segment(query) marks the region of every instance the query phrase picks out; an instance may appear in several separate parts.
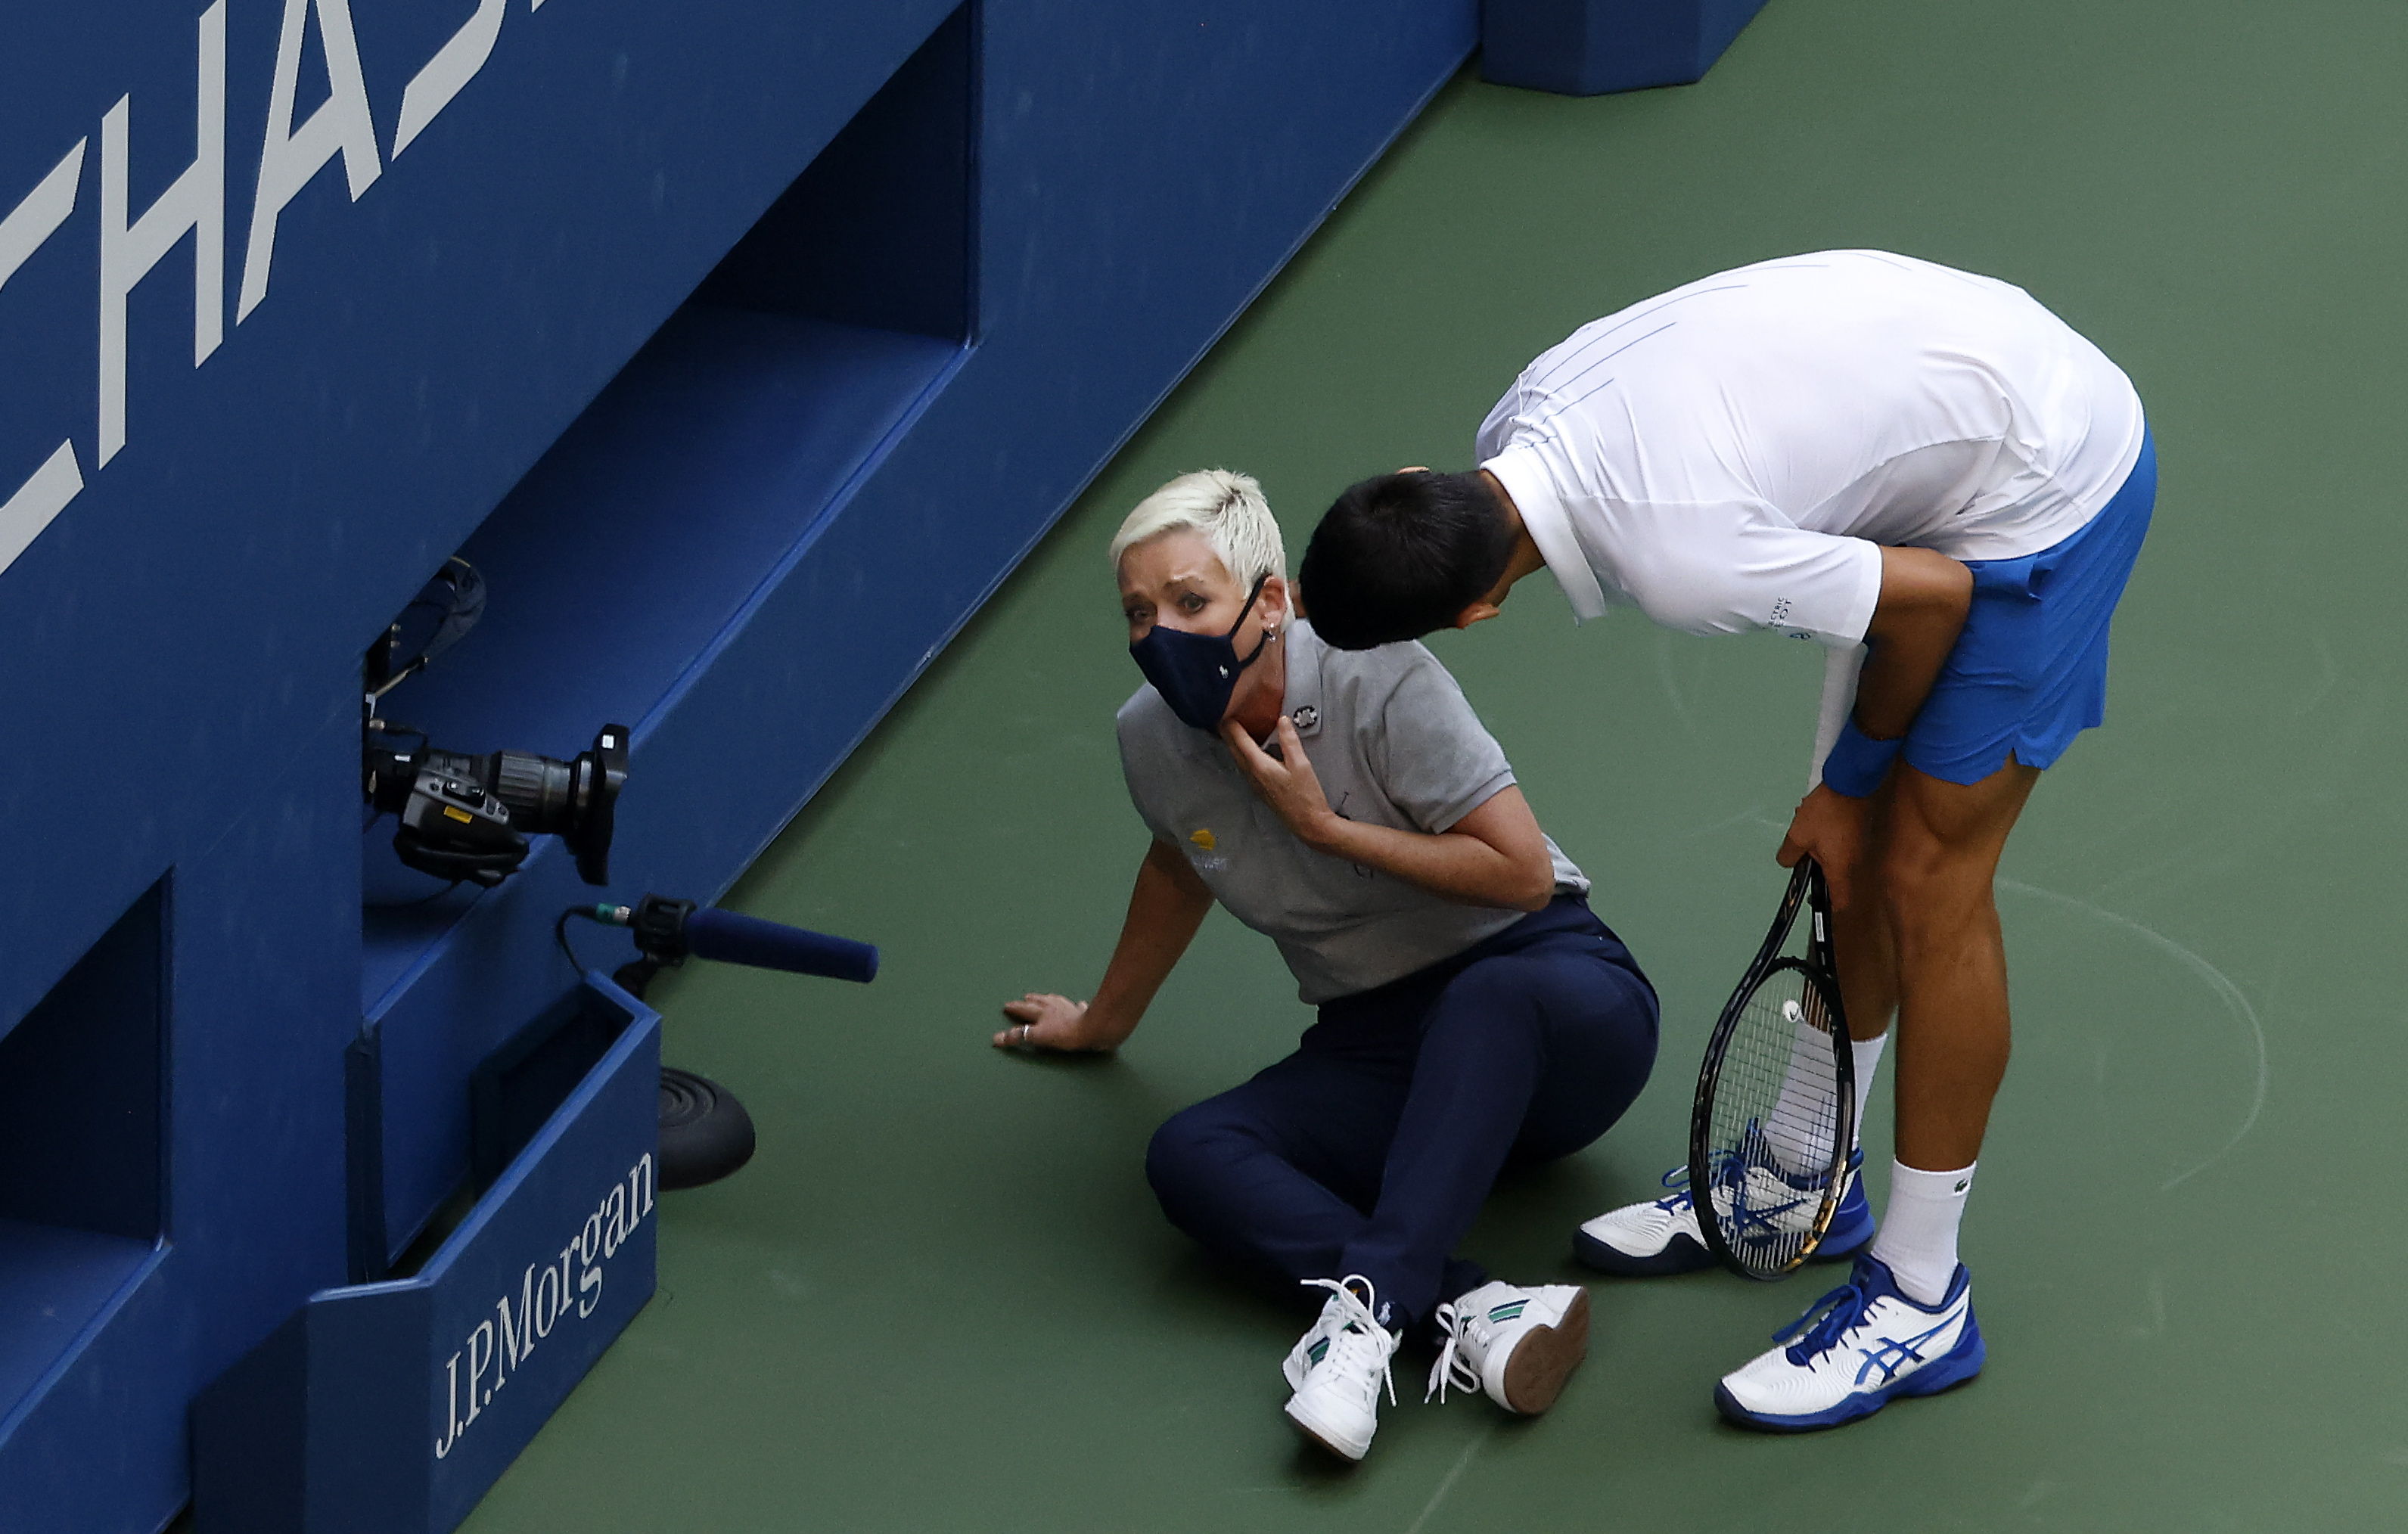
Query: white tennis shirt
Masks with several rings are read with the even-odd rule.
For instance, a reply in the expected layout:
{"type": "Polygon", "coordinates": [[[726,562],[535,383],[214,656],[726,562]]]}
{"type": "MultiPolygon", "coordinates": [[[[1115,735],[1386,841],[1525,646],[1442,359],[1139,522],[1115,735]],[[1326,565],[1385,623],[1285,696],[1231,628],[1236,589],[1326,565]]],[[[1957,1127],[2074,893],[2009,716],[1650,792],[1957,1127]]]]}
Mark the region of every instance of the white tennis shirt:
{"type": "Polygon", "coordinates": [[[2139,459],[2143,408],[2128,379],[2097,348],[2017,287],[1919,260],[1869,250],[1786,257],[1709,277],[1585,325],[1529,366],[1481,426],[1476,455],[1505,488],[1580,620],[1628,602],[1670,627],[1704,635],[1765,627],[1842,647],[1862,639],[1880,594],[1880,545],[1924,547],[1965,560],[2021,557],[2061,542],[2105,506],[2139,459]]]}

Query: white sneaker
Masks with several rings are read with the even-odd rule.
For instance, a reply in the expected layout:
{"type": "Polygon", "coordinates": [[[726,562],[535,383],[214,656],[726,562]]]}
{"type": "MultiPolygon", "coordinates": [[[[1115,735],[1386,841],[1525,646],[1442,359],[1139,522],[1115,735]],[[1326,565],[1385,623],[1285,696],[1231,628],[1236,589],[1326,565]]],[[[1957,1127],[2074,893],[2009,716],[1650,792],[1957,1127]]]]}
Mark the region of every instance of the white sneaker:
{"type": "Polygon", "coordinates": [[[1292,1393],[1302,1389],[1312,1368],[1326,1354],[1329,1339],[1345,1325],[1349,1313],[1335,1294],[1325,1304],[1317,1319],[1297,1342],[1282,1363],[1282,1373],[1292,1393]]]}
{"type": "Polygon", "coordinates": [[[1589,1327],[1589,1303],[1585,1288],[1570,1285],[1522,1288],[1493,1281],[1437,1308],[1436,1320],[1448,1336],[1430,1375],[1425,1400],[1434,1394],[1442,1401],[1449,1385],[1464,1390],[1482,1389],[1502,1408],[1524,1415],[1543,1412],[1555,1401],[1569,1375],[1585,1356],[1589,1327]]]}
{"type": "Polygon", "coordinates": [[[1283,1369],[1295,1390],[1283,1411],[1305,1435],[1351,1462],[1364,1458],[1375,1431],[1378,1399],[1383,1384],[1392,1405],[1396,1398],[1388,1366],[1399,1340],[1375,1318],[1370,1283],[1356,1274],[1342,1281],[1316,1279],[1302,1282],[1333,1291],[1319,1318],[1291,1353],[1283,1369]]]}
{"type": "Polygon", "coordinates": [[[1870,1414],[1899,1398],[1932,1395],[1966,1383],[1981,1372],[1986,1350],[1971,1308],[1969,1275],[1960,1263],[1940,1303],[1928,1307],[1900,1292],[1888,1267],[1868,1254],[1858,1258],[1849,1283],[1827,1295],[1775,1339],[1787,1341],[1723,1378],[1714,1395],[1723,1416],[1742,1426],[1780,1433],[1830,1427],[1870,1414]]]}
{"type": "MultiPolygon", "coordinates": [[[[1669,1196],[1611,1211],[1580,1226],[1573,1243],[1576,1260],[1598,1270],[1627,1277],[1664,1276],[1703,1270],[1715,1263],[1702,1237],[1685,1167],[1675,1167],[1663,1175],[1669,1196]]],[[[1714,1206],[1727,1222],[1735,1204],[1751,1211],[1751,1225],[1769,1240],[1792,1238],[1810,1226],[1820,1200],[1803,1197],[1772,1168],[1726,1162],[1723,1183],[1712,1191],[1714,1206]]],[[[1828,1263],[1849,1260],[1870,1243],[1876,1226],[1862,1188],[1860,1151],[1851,1157],[1848,1182],[1824,1239],[1808,1261],[1828,1263]]]]}

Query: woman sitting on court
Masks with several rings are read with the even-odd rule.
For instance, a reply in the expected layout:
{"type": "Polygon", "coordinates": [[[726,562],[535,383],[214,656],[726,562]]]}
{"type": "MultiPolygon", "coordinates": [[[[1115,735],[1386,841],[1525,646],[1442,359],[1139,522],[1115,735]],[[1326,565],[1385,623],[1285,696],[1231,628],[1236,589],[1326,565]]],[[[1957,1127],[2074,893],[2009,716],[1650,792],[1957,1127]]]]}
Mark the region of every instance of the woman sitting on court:
{"type": "Polygon", "coordinates": [[[998,1047],[1110,1052],[1128,1038],[1216,898],[1247,925],[1273,939],[1319,1017],[1292,1054],[1240,1085],[1176,1114],[1153,1137],[1146,1171],[1167,1215],[1212,1252],[1257,1273],[1326,1292],[1318,1319],[1286,1357],[1287,1413],[1311,1438],[1352,1460],[1367,1452],[1398,1337],[1417,1325],[1441,1342],[1430,1387],[1481,1388],[1511,1412],[1544,1411],[1585,1350],[1588,1314],[1584,1289],[1498,1283],[1455,1252],[1504,1166],[1562,1157],[1592,1142],[1634,1101],[1655,1057],[1657,1001],[1626,948],[1585,905],[1588,882],[1541,831],[1502,753],[1435,657],[1418,642],[1349,653],[1326,647],[1294,610],[1279,530],[1254,480],[1216,469],[1176,478],[1131,512],[1111,546],[1136,660],[1148,681],[1117,714],[1125,780],[1152,836],[1117,945],[1092,1002],[1034,993],[1008,1004],[998,1047]]]}

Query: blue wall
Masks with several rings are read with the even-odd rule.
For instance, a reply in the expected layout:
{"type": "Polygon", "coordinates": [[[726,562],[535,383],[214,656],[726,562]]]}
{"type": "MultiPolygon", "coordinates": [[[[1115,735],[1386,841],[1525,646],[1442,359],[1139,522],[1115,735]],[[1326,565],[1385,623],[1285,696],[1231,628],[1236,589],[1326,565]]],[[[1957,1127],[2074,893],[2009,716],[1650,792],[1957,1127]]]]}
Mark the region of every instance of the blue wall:
{"type": "Polygon", "coordinates": [[[492,516],[495,620],[445,663],[489,684],[421,678],[393,701],[456,749],[579,750],[606,709],[638,728],[612,888],[724,889],[1472,46],[1473,0],[984,1],[963,19],[968,347],[926,303],[789,313],[731,275],[719,305],[679,306],[955,8],[940,0],[648,6],[634,0],[88,0],[75,7],[0,7],[0,1034],[35,1013],[94,944],[154,934],[165,979],[150,997],[162,1047],[156,1239],[124,1236],[123,1180],[0,1230],[0,1332],[47,1309],[64,1341],[0,1355],[0,1528],[153,1529],[185,1495],[184,1411],[192,1395],[318,1287],[345,1277],[344,1047],[372,1025],[388,1059],[382,1159],[387,1243],[403,1245],[466,1168],[466,1072],[569,982],[541,929],[582,888],[553,848],[501,890],[362,920],[362,901],[408,893],[357,802],[358,655],[427,576],[492,516]],[[108,292],[172,232],[142,218],[194,160],[196,107],[213,106],[222,36],[224,184],[181,183],[209,238],[180,236],[124,299],[122,447],[114,437],[108,292]],[[280,50],[294,60],[269,280],[256,302],[264,128],[276,113],[280,50]],[[708,545],[651,593],[609,550],[625,538],[653,552],[708,545]],[[11,561],[20,538],[73,466],[84,485],[11,561]],[[222,280],[195,315],[195,244],[222,255],[222,280]],[[580,434],[571,424],[676,313],[580,434]],[[134,237],[103,240],[115,199],[134,237]]]}

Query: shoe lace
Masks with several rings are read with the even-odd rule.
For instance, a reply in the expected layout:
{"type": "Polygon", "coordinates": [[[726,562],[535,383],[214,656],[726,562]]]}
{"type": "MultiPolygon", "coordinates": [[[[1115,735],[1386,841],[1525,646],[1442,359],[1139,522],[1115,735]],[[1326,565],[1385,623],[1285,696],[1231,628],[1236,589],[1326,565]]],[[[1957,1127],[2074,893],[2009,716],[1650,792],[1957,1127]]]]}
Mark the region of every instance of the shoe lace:
{"type": "MultiPolygon", "coordinates": [[[[1744,1153],[1726,1147],[1711,1152],[1709,1166],[1710,1182],[1714,1186],[1732,1190],[1735,1196],[1744,1190],[1745,1175],[1751,1161],[1744,1153]]],[[[1668,1169],[1660,1179],[1662,1185],[1672,1191],[1667,1197],[1655,1200],[1656,1207],[1669,1213],[1677,1213],[1686,1208],[1694,1207],[1695,1194],[1688,1165],[1684,1163],[1668,1169]]]]}
{"type": "Polygon", "coordinates": [[[1459,1312],[1452,1302],[1440,1302],[1435,1312],[1435,1320],[1446,1337],[1429,1375],[1424,1402],[1435,1398],[1443,1404],[1449,1386],[1472,1392],[1482,1386],[1480,1377],[1458,1349],[1465,1334],[1477,1318],[1477,1312],[1459,1312]]]}
{"type": "Polygon", "coordinates": [[[1871,1298],[1863,1285],[1852,1280],[1819,1297],[1796,1320],[1772,1334],[1772,1341],[1783,1342],[1797,1339],[1786,1351],[1791,1363],[1802,1365],[1828,1350],[1861,1322],[1871,1298]]]}
{"type": "Polygon", "coordinates": [[[1689,1169],[1685,1163],[1669,1169],[1662,1175],[1661,1184],[1670,1191],[1668,1196],[1655,1200],[1655,1206],[1665,1212],[1675,1214],[1693,1204],[1693,1197],[1689,1188],[1689,1169]]]}
{"type": "MultiPolygon", "coordinates": [[[[1668,1196],[1655,1201],[1656,1208],[1675,1214],[1684,1208],[1693,1206],[1695,1197],[1688,1164],[1683,1163],[1668,1169],[1660,1179],[1661,1184],[1671,1191],[1668,1196]]],[[[1718,1149],[1712,1153],[1710,1178],[1715,1185],[1730,1185],[1744,1173],[1745,1162],[1740,1154],[1727,1149],[1718,1149]]]]}
{"type": "Polygon", "coordinates": [[[1300,1281],[1304,1286],[1326,1288],[1338,1297],[1340,1307],[1339,1325],[1331,1334],[1329,1349],[1317,1368],[1321,1370],[1335,1370],[1338,1381],[1369,1390],[1376,1369],[1379,1381],[1385,1386],[1390,1405],[1397,1403],[1389,1360],[1394,1351],[1394,1339],[1377,1318],[1369,1300],[1374,1292],[1369,1282],[1356,1274],[1343,1280],[1310,1279],[1300,1281]]]}

